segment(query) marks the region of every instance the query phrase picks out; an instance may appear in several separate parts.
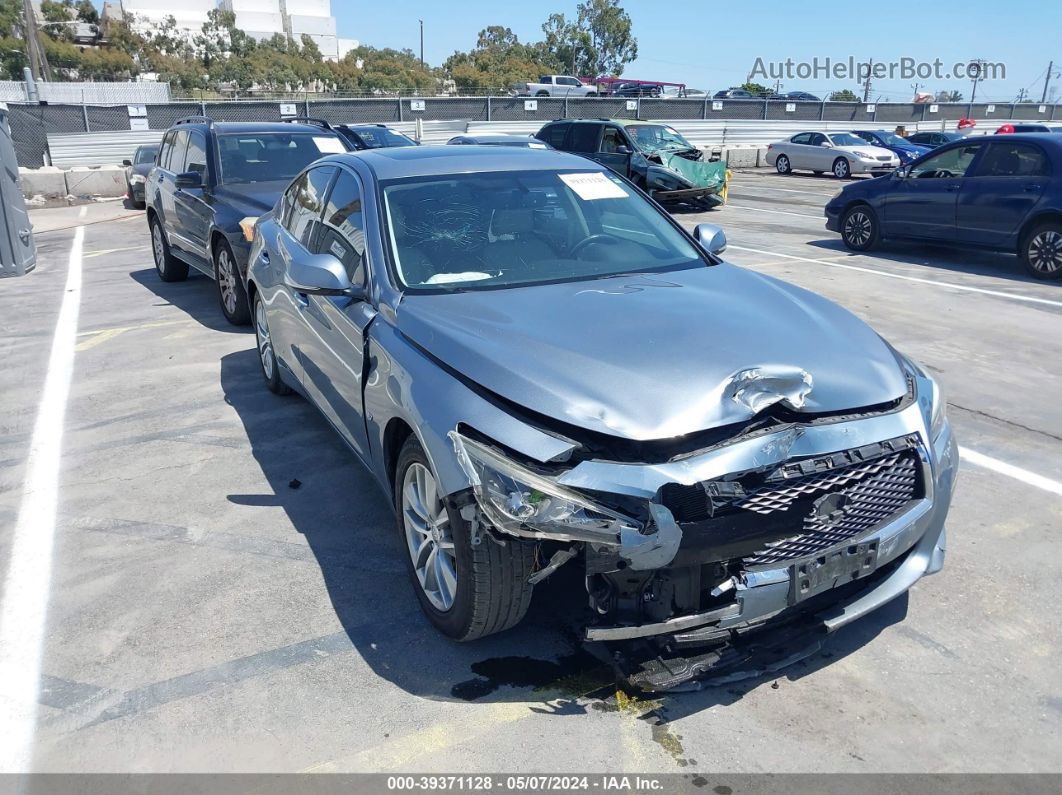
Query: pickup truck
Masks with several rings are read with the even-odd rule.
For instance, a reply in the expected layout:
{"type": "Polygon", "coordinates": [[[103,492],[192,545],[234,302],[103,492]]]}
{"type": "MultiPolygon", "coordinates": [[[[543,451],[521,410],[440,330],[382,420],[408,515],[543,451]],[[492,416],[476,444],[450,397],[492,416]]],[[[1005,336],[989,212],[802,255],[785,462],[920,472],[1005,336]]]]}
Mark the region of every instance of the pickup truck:
{"type": "Polygon", "coordinates": [[[514,87],[517,96],[556,97],[573,97],[598,96],[597,86],[584,84],[576,77],[560,75],[544,75],[539,77],[539,82],[518,83],[514,87]]]}

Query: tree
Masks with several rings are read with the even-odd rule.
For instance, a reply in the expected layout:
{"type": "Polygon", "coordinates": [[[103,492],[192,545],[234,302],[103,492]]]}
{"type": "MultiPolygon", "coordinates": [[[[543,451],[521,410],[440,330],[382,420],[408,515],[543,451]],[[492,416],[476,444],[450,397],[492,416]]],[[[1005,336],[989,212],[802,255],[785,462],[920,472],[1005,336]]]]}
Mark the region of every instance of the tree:
{"type": "Polygon", "coordinates": [[[855,93],[848,89],[837,91],[835,91],[830,94],[829,100],[835,102],[858,102],[859,99],[855,93]]]}
{"type": "Polygon", "coordinates": [[[740,88],[744,89],[755,96],[761,97],[769,95],[772,92],[767,87],[757,83],[749,81],[741,85],[740,88]]]}
{"type": "Polygon", "coordinates": [[[637,39],[633,36],[630,16],[619,6],[619,0],[586,0],[578,4],[576,21],[570,23],[562,13],[553,13],[542,26],[545,47],[561,65],[573,73],[594,77],[609,75],[616,76],[621,75],[625,65],[637,58],[637,39]]]}
{"type": "Polygon", "coordinates": [[[467,53],[455,52],[445,63],[443,68],[459,88],[469,91],[477,91],[508,86],[512,84],[536,79],[539,74],[565,68],[561,66],[542,43],[523,45],[509,27],[489,26],[478,33],[476,48],[467,53]]]}
{"type": "Polygon", "coordinates": [[[959,91],[940,90],[936,93],[935,100],[936,102],[945,103],[957,103],[963,101],[963,94],[959,91]]]}

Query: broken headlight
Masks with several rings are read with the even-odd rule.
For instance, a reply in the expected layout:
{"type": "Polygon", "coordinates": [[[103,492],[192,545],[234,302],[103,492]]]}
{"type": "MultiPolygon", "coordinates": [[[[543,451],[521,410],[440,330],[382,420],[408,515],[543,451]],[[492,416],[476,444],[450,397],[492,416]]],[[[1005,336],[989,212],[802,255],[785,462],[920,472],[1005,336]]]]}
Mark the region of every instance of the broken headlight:
{"type": "Polygon", "coordinates": [[[495,449],[452,430],[449,434],[460,465],[470,482],[483,514],[499,530],[521,536],[616,545],[625,531],[641,532],[641,526],[637,521],[595,503],[578,493],[561,486],[548,477],[534,472],[514,462],[495,449]]]}
{"type": "Polygon", "coordinates": [[[916,397],[925,420],[931,442],[937,438],[944,426],[946,418],[946,404],[941,387],[925,370],[911,359],[901,354],[904,363],[909,375],[914,379],[916,387],[916,397]]]}

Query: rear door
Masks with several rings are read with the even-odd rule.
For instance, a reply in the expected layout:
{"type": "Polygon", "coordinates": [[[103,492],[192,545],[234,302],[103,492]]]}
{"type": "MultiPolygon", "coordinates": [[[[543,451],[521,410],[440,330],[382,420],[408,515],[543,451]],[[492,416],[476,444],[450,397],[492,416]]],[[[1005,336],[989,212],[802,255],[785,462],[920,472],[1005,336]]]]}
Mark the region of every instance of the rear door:
{"type": "Polygon", "coordinates": [[[887,236],[933,239],[954,239],[956,232],[958,196],[964,182],[983,145],[966,143],[945,148],[925,158],[914,165],[905,178],[897,179],[894,188],[886,195],[884,207],[884,228],[887,236]]]}
{"type": "Polygon", "coordinates": [[[2,191],[3,205],[0,209],[6,228],[3,250],[0,254],[0,275],[21,275],[35,267],[36,253],[32,227],[25,204],[20,182],[17,161],[6,112],[0,112],[0,160],[2,164],[2,191]]]}
{"type": "Polygon", "coordinates": [[[958,202],[957,215],[958,237],[965,242],[994,246],[1008,246],[1015,238],[1023,223],[1040,199],[1051,176],[1050,163],[1044,151],[1038,145],[1028,142],[991,142],[972,175],[963,180],[958,202]]]}
{"type": "Polygon", "coordinates": [[[188,139],[188,130],[174,130],[167,137],[173,136],[166,162],[159,165],[159,189],[160,211],[168,241],[171,248],[184,254],[190,253],[184,245],[180,230],[175,202],[176,187],[175,176],[183,171],[188,139]]]}

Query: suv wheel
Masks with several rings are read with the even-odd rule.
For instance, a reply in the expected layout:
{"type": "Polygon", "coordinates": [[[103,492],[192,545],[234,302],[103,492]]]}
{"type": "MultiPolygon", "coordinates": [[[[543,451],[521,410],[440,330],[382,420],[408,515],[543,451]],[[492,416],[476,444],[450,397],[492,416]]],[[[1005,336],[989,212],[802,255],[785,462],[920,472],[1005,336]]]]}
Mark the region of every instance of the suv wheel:
{"type": "Polygon", "coordinates": [[[841,223],[841,233],[844,244],[850,249],[858,251],[866,251],[873,247],[878,241],[880,234],[878,221],[874,212],[870,207],[864,204],[860,204],[848,210],[843,217],[841,223]]]}
{"type": "Polygon", "coordinates": [[[227,242],[221,241],[214,248],[214,272],[221,306],[226,319],[234,325],[247,325],[250,321],[250,315],[245,287],[234,256],[227,242]]]}
{"type": "Polygon", "coordinates": [[[394,491],[399,533],[407,550],[406,559],[411,580],[425,615],[440,632],[456,640],[472,640],[510,628],[523,618],[530,603],[532,587],[527,581],[532,571],[534,544],[514,537],[506,537],[504,546],[486,537],[475,547],[471,542],[471,524],[443,501],[434,472],[417,438],[411,434],[400,452],[395,476],[394,491]]]}
{"type": "Polygon", "coordinates": [[[188,264],[174,257],[171,252],[161,224],[156,215],[151,217],[150,226],[152,249],[155,267],[162,281],[167,282],[183,281],[187,278],[189,270],[188,264]]]}
{"type": "Polygon", "coordinates": [[[1022,249],[1022,261],[1030,275],[1038,279],[1053,280],[1062,278],[1062,224],[1055,222],[1047,222],[1038,225],[1032,229],[1026,237],[1022,249]]]}
{"type": "Polygon", "coordinates": [[[281,378],[271,335],[269,330],[265,304],[260,294],[256,294],[254,303],[255,315],[255,331],[258,350],[263,373],[268,389],[275,394],[282,395],[290,394],[292,390],[285,384],[281,378]]]}

